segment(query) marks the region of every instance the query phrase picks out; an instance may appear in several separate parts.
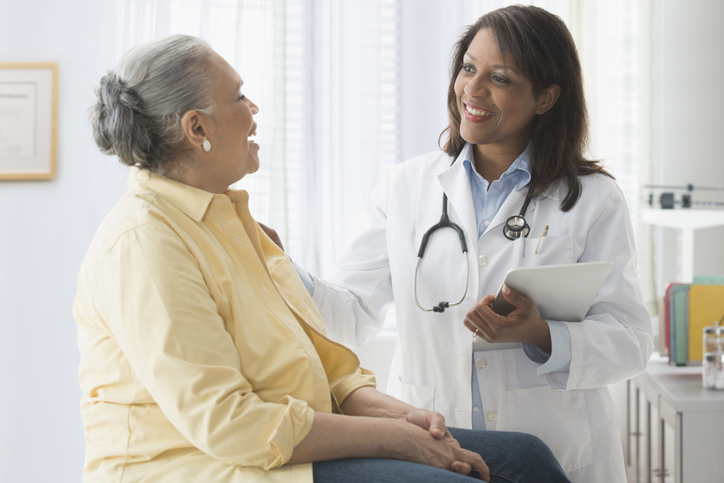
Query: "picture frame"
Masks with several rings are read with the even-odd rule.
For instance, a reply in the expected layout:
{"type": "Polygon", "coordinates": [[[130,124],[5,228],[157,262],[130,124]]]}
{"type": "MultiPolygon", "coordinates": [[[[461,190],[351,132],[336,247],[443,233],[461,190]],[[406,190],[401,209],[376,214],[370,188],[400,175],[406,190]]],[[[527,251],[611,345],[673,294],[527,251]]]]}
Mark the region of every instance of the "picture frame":
{"type": "Polygon", "coordinates": [[[0,63],[0,180],[39,180],[56,178],[57,139],[57,89],[58,63],[0,63]]]}

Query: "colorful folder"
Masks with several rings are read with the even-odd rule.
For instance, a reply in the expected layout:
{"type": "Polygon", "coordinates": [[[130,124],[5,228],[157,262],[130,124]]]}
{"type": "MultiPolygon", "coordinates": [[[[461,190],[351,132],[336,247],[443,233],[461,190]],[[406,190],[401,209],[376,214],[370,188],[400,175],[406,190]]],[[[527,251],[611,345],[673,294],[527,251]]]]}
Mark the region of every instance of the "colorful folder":
{"type": "Polygon", "coordinates": [[[724,285],[692,285],[689,291],[688,338],[688,358],[689,362],[701,362],[703,358],[703,331],[704,327],[712,326],[724,316],[724,285]]]}
{"type": "Polygon", "coordinates": [[[724,275],[698,275],[694,277],[694,284],[699,285],[724,285],[724,275]]]}
{"type": "Polygon", "coordinates": [[[671,341],[670,358],[671,362],[678,366],[686,365],[688,361],[688,322],[689,310],[688,297],[691,284],[674,284],[669,291],[670,302],[670,327],[671,341]]]}

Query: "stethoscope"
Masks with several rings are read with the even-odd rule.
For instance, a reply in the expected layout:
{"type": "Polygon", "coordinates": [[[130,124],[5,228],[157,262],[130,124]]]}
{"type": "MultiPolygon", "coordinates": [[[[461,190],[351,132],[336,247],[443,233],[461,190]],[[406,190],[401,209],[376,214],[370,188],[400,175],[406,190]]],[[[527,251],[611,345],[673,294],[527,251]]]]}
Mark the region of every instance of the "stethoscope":
{"type": "MultiPolygon", "coordinates": [[[[428,312],[434,312],[443,313],[447,307],[459,305],[467,297],[469,278],[469,256],[464,232],[460,226],[450,220],[447,212],[448,202],[447,195],[443,193],[442,215],[439,222],[427,230],[423,236],[418,253],[413,282],[413,293],[416,305],[422,310],[428,312]],[[464,292],[462,296],[457,302],[451,303],[446,301],[442,301],[438,304],[430,308],[425,308],[420,305],[417,295],[417,278],[419,266],[425,252],[429,239],[434,232],[443,228],[452,228],[457,232],[463,254],[465,254],[466,264],[466,283],[464,292]]],[[[503,232],[506,238],[512,241],[527,237],[531,229],[525,219],[525,215],[530,201],[530,190],[526,197],[519,214],[509,217],[503,228],[503,232]]],[[[456,162],[466,144],[463,144],[463,146],[457,153],[451,164],[451,167],[456,162]]]]}

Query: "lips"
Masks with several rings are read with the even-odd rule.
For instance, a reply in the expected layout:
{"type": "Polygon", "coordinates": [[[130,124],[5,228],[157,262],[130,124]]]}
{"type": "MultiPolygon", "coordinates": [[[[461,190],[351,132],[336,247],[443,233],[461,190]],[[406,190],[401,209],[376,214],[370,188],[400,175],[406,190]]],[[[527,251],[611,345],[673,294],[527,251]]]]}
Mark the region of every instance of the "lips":
{"type": "Polygon", "coordinates": [[[488,111],[481,107],[475,106],[470,105],[465,102],[462,102],[463,108],[463,114],[466,120],[477,123],[485,122],[493,119],[496,115],[494,112],[488,111]]]}

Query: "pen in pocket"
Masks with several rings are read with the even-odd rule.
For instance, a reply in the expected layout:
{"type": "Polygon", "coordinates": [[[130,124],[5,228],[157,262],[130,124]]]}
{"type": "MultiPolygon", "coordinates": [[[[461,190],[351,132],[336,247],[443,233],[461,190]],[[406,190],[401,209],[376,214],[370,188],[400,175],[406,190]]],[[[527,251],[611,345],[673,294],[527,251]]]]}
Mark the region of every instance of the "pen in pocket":
{"type": "Polygon", "coordinates": [[[547,224],[546,226],[542,233],[535,250],[534,254],[536,254],[537,256],[538,251],[541,241],[547,234],[547,232],[549,227],[547,224]]]}

